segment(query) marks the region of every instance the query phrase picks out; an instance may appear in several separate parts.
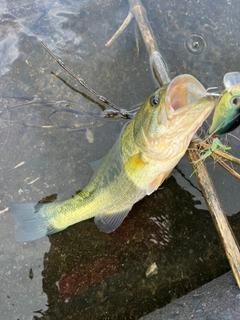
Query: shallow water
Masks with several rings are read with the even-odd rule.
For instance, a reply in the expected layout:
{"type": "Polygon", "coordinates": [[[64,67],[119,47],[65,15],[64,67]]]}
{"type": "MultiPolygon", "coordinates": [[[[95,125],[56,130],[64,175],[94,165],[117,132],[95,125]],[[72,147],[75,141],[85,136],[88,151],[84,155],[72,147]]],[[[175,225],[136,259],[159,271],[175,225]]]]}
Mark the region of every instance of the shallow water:
{"type": "MultiPolygon", "coordinates": [[[[225,272],[229,267],[211,219],[194,177],[189,178],[192,170],[186,157],[182,160],[169,178],[158,191],[136,204],[120,228],[111,234],[104,234],[98,231],[91,219],[69,228],[64,232],[29,243],[19,244],[14,241],[14,224],[7,211],[10,203],[39,200],[52,194],[57,194],[59,200],[67,199],[85,186],[93,173],[85,160],[100,159],[107,152],[117,137],[125,120],[121,119],[102,119],[100,114],[104,107],[92,97],[58,66],[39,44],[41,40],[72,69],[83,78],[96,90],[122,108],[131,110],[141,103],[155,90],[148,64],[148,57],[140,36],[138,53],[135,42],[134,23],[129,26],[109,49],[104,46],[127,15],[128,9],[127,1],[52,1],[24,0],[17,2],[0,0],[0,100],[0,151],[0,182],[1,267],[0,271],[1,283],[0,300],[2,318],[8,319],[136,319],[225,272]],[[145,272],[154,261],[158,267],[158,273],[147,280],[145,272]],[[25,104],[35,98],[39,98],[38,103],[25,104]],[[64,112],[70,108],[74,109],[76,113],[64,112]],[[60,108],[64,111],[50,114],[60,108]]],[[[199,79],[206,87],[222,85],[223,74],[230,71],[239,71],[239,6],[236,1],[193,1],[170,2],[145,0],[144,4],[160,49],[168,64],[172,77],[184,73],[190,73],[199,79]]],[[[208,167],[223,205],[238,238],[240,234],[239,215],[239,182],[209,160],[208,167]]],[[[233,154],[239,157],[239,140],[227,135],[233,154]]],[[[239,136],[239,128],[232,133],[239,136]]]]}

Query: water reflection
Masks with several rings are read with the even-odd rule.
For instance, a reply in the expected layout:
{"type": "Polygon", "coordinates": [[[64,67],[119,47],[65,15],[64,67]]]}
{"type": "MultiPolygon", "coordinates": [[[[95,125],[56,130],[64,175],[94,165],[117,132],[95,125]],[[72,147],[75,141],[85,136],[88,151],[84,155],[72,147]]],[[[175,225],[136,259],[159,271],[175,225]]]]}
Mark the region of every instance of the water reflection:
{"type": "MultiPolygon", "coordinates": [[[[135,319],[147,313],[226,271],[229,267],[211,219],[203,204],[203,200],[194,178],[188,180],[192,170],[185,157],[160,190],[136,204],[122,226],[111,235],[99,232],[92,221],[85,221],[51,237],[25,244],[14,243],[13,231],[14,225],[6,211],[10,203],[37,201],[51,194],[58,193],[58,200],[66,200],[87,184],[92,173],[85,160],[99,159],[108,151],[120,132],[123,121],[102,120],[91,115],[102,111],[94,99],[85,99],[86,92],[81,88],[52,61],[39,44],[41,39],[74,70],[98,91],[120,107],[130,110],[147,98],[155,89],[148,66],[148,57],[141,38],[139,42],[139,56],[136,49],[133,23],[110,48],[103,47],[127,15],[128,5],[126,0],[75,1],[25,0],[16,6],[16,1],[4,1],[0,8],[0,72],[1,76],[0,87],[0,125],[0,184],[1,266],[0,273],[2,288],[0,294],[2,318],[10,319],[135,319]],[[154,261],[158,267],[158,273],[147,280],[144,273],[154,261]],[[35,99],[40,99],[36,104],[10,109],[15,105],[35,99]],[[60,112],[50,115],[57,108],[72,108],[80,113],[60,112]],[[80,95],[65,84],[65,79],[73,88],[81,91],[80,95]],[[78,131],[73,131],[79,124],[87,126],[78,131]],[[51,71],[60,77],[52,76],[51,71]]],[[[170,2],[150,0],[144,2],[159,46],[173,76],[183,73],[190,73],[207,86],[221,86],[224,73],[237,70],[239,63],[239,5],[237,1],[204,1],[198,2],[182,1],[179,10],[179,1],[170,2]],[[184,43],[193,33],[203,36],[207,44],[207,51],[200,55],[191,54],[185,48],[184,43]]],[[[239,235],[239,183],[221,169],[209,163],[209,167],[224,207],[229,215],[236,214],[230,218],[235,232],[239,235]]],[[[239,156],[239,141],[228,135],[233,154],[239,156]]],[[[239,129],[233,133],[239,136],[239,129]]]]}

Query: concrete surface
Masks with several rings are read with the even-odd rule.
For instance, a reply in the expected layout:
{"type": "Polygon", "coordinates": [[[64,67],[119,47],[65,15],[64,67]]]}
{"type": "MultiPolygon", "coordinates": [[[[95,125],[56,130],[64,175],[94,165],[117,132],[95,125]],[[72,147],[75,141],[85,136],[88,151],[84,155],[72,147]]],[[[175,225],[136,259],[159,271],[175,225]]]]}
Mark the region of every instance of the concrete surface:
{"type": "Polygon", "coordinates": [[[164,307],[151,313],[148,315],[139,319],[141,320],[181,320],[186,320],[190,319],[199,320],[236,320],[240,319],[240,292],[233,275],[231,271],[208,283],[186,295],[176,300],[164,307]]]}

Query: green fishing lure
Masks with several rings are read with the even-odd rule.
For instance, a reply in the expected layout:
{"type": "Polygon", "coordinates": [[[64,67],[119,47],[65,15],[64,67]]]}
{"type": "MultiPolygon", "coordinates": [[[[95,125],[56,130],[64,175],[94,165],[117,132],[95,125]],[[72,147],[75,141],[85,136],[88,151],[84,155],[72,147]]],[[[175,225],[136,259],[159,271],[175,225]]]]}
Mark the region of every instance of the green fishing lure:
{"type": "Polygon", "coordinates": [[[225,88],[220,97],[218,101],[215,109],[212,123],[209,129],[209,135],[219,135],[227,133],[237,128],[240,124],[240,72],[232,72],[225,75],[223,80],[225,88]]]}

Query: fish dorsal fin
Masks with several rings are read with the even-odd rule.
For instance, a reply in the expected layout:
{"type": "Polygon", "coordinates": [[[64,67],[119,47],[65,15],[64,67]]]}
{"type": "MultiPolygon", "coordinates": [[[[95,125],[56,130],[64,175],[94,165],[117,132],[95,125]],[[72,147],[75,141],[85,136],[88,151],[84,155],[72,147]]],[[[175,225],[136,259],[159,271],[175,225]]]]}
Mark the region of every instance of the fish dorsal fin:
{"type": "Polygon", "coordinates": [[[227,90],[231,89],[234,85],[240,84],[240,72],[232,72],[225,74],[225,75],[223,79],[223,82],[226,89],[227,90]]]}
{"type": "Polygon", "coordinates": [[[92,168],[93,172],[96,172],[98,168],[103,161],[106,156],[103,156],[102,158],[95,160],[92,161],[86,160],[87,164],[92,168]]]}
{"type": "Polygon", "coordinates": [[[132,208],[129,208],[125,210],[117,213],[110,213],[106,212],[102,214],[95,216],[94,221],[97,227],[102,231],[108,233],[112,232],[119,227],[131,209],[132,208]]]}

